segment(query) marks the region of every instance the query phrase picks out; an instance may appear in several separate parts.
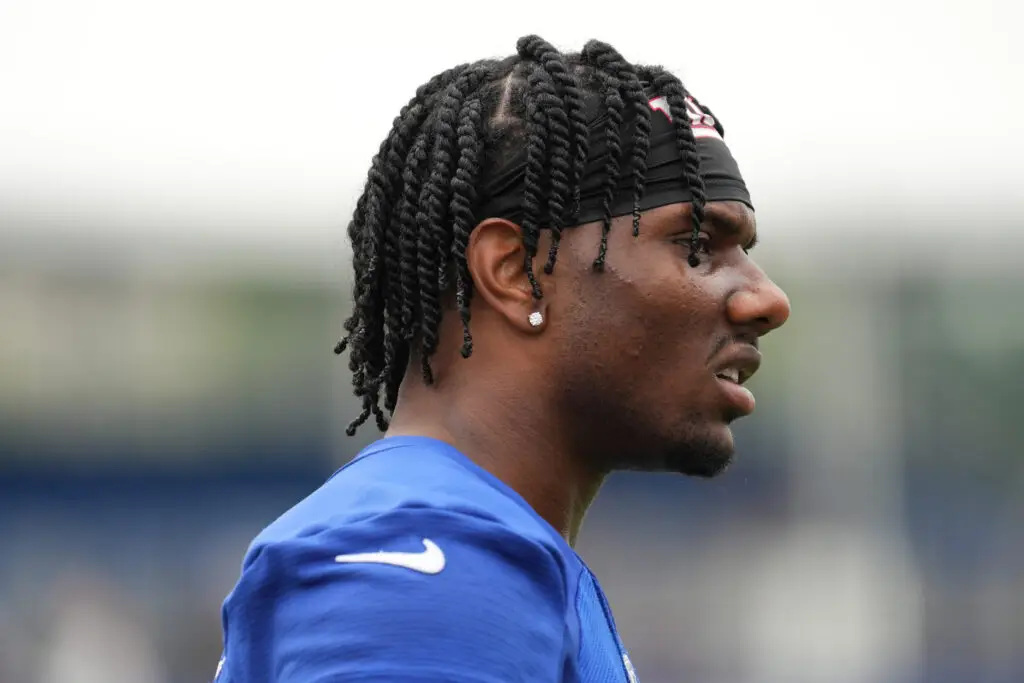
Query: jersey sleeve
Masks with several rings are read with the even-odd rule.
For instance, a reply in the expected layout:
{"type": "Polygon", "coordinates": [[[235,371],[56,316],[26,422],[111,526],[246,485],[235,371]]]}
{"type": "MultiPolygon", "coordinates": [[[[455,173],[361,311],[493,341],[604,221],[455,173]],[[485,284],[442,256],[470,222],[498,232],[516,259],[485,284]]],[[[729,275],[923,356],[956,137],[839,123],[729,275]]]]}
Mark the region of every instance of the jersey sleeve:
{"type": "Polygon", "coordinates": [[[345,681],[398,681],[461,683],[506,683],[510,681],[559,681],[565,660],[567,595],[564,566],[555,550],[492,521],[461,513],[428,509],[400,510],[252,550],[244,566],[242,577],[224,605],[225,658],[221,683],[331,683],[345,681]],[[436,571],[440,553],[444,559],[443,569],[436,571]]]}

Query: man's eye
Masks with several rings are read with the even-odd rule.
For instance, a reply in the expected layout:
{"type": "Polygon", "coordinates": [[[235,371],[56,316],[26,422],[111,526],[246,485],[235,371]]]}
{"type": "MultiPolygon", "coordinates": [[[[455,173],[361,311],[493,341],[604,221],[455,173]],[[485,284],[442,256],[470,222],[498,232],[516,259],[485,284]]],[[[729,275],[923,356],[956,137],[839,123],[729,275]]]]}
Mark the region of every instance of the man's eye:
{"type": "Polygon", "coordinates": [[[711,251],[711,239],[709,235],[701,233],[697,238],[695,243],[691,235],[684,236],[675,241],[686,250],[687,255],[694,251],[699,254],[710,255],[711,251]]]}

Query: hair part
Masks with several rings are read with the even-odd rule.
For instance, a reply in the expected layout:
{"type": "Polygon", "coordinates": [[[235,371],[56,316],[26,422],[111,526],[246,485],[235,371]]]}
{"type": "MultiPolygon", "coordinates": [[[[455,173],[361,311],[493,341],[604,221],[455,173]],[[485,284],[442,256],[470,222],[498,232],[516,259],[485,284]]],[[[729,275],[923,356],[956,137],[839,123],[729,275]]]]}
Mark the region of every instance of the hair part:
{"type": "Polygon", "coordinates": [[[645,84],[668,102],[684,167],[684,179],[693,198],[693,245],[690,263],[695,265],[706,196],[686,100],[693,99],[678,78],[661,68],[631,65],[609,44],[590,40],[580,53],[565,54],[533,34],[519,39],[514,57],[458,65],[431,78],[400,111],[373,161],[347,231],[353,250],[353,312],[344,324],[345,335],[334,349],[339,355],[348,349],[354,392],[363,407],[346,431],[350,436],[373,415],[380,431],[386,431],[411,357],[418,357],[424,383],[434,383],[430,360],[439,346],[443,299],[453,289],[463,331],[461,355],[469,358],[473,350],[469,311],[474,289],[465,257],[469,234],[485,216],[477,214],[481,183],[506,160],[525,149],[526,160],[521,227],[526,254],[524,268],[536,300],[544,295],[534,272],[541,229],[549,229],[552,237],[543,270],[550,275],[556,264],[562,230],[573,225],[579,210],[581,181],[588,158],[591,133],[584,110],[584,96],[597,96],[604,110],[605,124],[599,133],[610,153],[604,169],[602,236],[593,269],[603,270],[612,218],[611,207],[619,180],[627,172],[633,181],[633,235],[638,234],[652,118],[645,84]],[[630,159],[621,159],[623,120],[630,113],[633,121],[630,159]]]}

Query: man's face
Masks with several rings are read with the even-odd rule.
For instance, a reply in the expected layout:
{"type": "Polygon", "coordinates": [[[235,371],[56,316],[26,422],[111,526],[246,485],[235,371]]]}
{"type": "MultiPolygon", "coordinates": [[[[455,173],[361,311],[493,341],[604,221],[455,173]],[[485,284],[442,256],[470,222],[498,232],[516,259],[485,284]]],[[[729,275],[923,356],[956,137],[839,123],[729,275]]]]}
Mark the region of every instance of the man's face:
{"type": "Polygon", "coordinates": [[[751,259],[747,252],[757,234],[753,212],[740,202],[708,203],[697,268],[688,265],[692,229],[691,204],[675,204],[651,210],[642,215],[639,237],[633,238],[630,216],[616,219],[611,228],[604,273],[592,272],[591,265],[598,251],[601,229],[599,222],[565,231],[554,276],[558,290],[548,303],[557,359],[551,378],[562,388],[562,411],[573,424],[574,438],[595,453],[614,454],[605,466],[620,469],[667,470],[708,477],[723,471],[735,450],[729,423],[753,410],[753,395],[741,385],[759,364],[758,338],[785,322],[791,310],[786,296],[751,259]]]}

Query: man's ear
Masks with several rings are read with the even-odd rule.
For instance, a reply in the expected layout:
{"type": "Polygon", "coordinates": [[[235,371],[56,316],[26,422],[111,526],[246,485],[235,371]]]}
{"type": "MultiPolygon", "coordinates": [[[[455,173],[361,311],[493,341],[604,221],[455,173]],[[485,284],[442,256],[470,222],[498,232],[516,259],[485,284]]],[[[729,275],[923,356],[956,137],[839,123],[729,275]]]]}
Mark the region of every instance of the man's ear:
{"type": "Polygon", "coordinates": [[[466,250],[467,265],[474,285],[474,294],[483,298],[491,308],[507,319],[515,328],[527,333],[536,333],[543,329],[547,318],[545,301],[534,299],[531,286],[525,270],[526,249],[524,245],[520,226],[508,220],[499,218],[486,218],[470,234],[466,250]],[[539,312],[540,316],[530,317],[539,312]]]}

